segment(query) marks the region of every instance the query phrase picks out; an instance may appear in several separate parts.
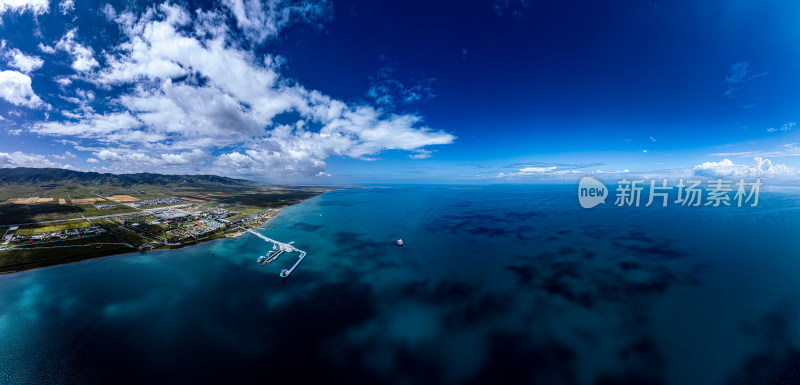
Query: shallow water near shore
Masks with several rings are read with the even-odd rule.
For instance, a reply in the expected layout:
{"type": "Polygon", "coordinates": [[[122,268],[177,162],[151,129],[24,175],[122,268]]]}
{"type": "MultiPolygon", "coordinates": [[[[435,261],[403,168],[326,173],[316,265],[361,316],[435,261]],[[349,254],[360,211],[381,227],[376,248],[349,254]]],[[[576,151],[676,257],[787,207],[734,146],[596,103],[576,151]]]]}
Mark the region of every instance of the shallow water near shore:
{"type": "Polygon", "coordinates": [[[800,378],[800,303],[800,236],[800,200],[787,193],[762,193],[760,207],[726,208],[643,207],[629,208],[601,206],[588,210],[579,207],[574,185],[374,188],[330,192],[284,210],[259,231],[282,242],[293,241],[309,254],[288,280],[280,280],[278,272],[294,263],[297,254],[285,255],[273,263],[260,266],[255,261],[270,246],[252,234],[186,248],[120,255],[0,276],[0,383],[256,383],[284,381],[330,383],[339,378],[358,383],[530,383],[555,384],[638,383],[688,384],[797,382],[800,378]],[[403,248],[393,244],[400,237],[406,242],[403,248]]]}

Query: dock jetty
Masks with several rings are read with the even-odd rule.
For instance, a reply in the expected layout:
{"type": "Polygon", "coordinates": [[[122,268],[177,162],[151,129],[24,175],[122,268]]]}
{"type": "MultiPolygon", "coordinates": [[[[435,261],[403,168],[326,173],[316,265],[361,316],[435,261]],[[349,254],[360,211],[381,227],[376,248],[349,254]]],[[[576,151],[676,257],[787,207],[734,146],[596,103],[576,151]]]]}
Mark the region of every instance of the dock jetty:
{"type": "Polygon", "coordinates": [[[298,249],[291,244],[294,242],[284,243],[270,238],[251,229],[241,228],[241,229],[250,233],[266,241],[266,242],[274,244],[278,250],[273,253],[275,253],[274,258],[267,262],[273,262],[279,254],[297,252],[300,254],[298,260],[288,269],[283,269],[280,273],[280,278],[287,278],[296,268],[300,264],[307,254],[305,251],[298,249]]]}

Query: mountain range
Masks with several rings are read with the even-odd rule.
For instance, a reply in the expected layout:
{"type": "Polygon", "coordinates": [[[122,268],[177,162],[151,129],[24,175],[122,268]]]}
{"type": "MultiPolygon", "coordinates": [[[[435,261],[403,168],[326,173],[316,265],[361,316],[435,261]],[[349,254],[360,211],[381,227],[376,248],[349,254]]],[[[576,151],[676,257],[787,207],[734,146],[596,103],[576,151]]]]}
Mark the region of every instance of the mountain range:
{"type": "Polygon", "coordinates": [[[212,184],[234,186],[256,185],[256,182],[213,175],[167,175],[148,173],[124,174],[99,173],[95,172],[84,172],[65,169],[51,168],[0,168],[0,184],[70,184],[74,183],[125,186],[129,186],[141,184],[162,185],[174,184],[189,185],[197,185],[212,184]]]}

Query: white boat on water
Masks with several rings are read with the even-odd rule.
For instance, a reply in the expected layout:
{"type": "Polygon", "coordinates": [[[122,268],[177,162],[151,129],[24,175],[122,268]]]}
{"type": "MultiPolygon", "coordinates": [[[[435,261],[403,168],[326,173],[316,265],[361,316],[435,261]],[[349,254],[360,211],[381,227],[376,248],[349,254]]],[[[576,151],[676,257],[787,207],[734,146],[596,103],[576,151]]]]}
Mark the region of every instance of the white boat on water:
{"type": "Polygon", "coordinates": [[[404,244],[404,243],[402,239],[398,239],[396,242],[397,245],[399,246],[403,246],[404,244]]]}
{"type": "Polygon", "coordinates": [[[257,260],[258,263],[262,265],[267,261],[267,257],[265,256],[260,256],[257,260]]]}

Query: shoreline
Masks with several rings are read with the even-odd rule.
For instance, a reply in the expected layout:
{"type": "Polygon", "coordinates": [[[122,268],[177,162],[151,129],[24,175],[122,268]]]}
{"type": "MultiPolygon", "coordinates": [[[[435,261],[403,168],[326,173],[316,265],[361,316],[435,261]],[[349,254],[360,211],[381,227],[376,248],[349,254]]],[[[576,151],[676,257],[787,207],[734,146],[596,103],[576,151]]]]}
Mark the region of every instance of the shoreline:
{"type": "MultiPolygon", "coordinates": [[[[135,253],[142,254],[152,251],[161,250],[175,250],[199,245],[219,240],[236,239],[248,233],[243,230],[232,229],[228,232],[215,235],[204,239],[188,242],[177,246],[163,245],[163,247],[147,250],[131,251],[128,249],[112,250],[106,249],[94,255],[90,253],[86,255],[71,256],[59,258],[49,258],[40,262],[27,263],[0,267],[0,276],[8,275],[33,270],[65,265],[89,260],[135,253]]],[[[282,207],[280,207],[278,213],[269,218],[252,230],[263,229],[265,225],[277,217],[287,208],[295,206],[321,196],[326,193],[338,190],[328,190],[312,197],[307,198],[293,204],[282,207]]],[[[90,243],[85,245],[72,245],[68,247],[94,247],[94,244],[90,243]]],[[[100,250],[96,248],[92,250],[100,250]]]]}

